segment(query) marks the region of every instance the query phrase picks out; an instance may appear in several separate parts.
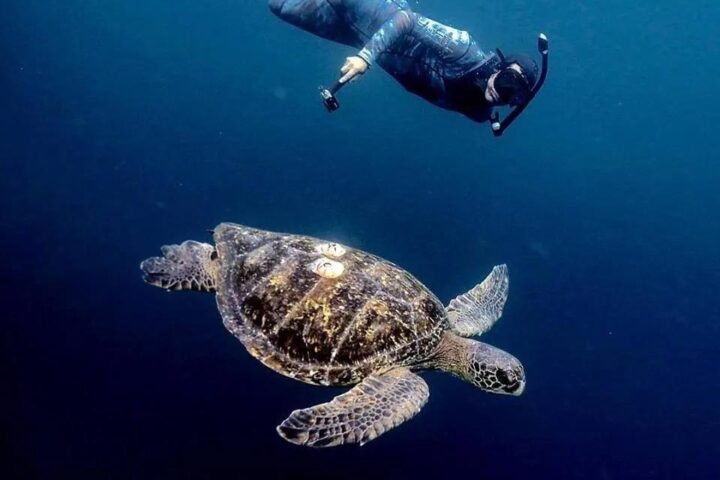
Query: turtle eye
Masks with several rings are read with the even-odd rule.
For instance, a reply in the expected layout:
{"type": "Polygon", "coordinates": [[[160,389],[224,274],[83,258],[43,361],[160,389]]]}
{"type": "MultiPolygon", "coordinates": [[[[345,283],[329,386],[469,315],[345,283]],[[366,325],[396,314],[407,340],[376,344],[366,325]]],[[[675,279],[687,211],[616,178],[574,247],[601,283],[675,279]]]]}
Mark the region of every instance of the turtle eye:
{"type": "Polygon", "coordinates": [[[504,370],[500,369],[496,372],[496,376],[499,381],[503,384],[508,385],[512,383],[507,374],[504,370]]]}

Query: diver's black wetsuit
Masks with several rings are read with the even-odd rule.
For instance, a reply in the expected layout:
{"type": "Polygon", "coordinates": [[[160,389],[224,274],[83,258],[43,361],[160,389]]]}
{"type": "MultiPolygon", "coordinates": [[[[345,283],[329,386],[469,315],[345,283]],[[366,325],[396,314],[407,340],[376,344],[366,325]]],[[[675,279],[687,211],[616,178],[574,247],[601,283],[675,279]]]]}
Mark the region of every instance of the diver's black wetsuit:
{"type": "Polygon", "coordinates": [[[270,0],[270,8],[280,18],[302,29],[327,39],[361,49],[357,54],[371,65],[377,63],[403,85],[406,89],[443,108],[460,112],[478,122],[487,121],[491,113],[491,106],[478,91],[463,78],[470,72],[494,59],[495,53],[487,53],[480,49],[468,32],[455,29],[434,21],[412,11],[406,0],[270,0]]]}

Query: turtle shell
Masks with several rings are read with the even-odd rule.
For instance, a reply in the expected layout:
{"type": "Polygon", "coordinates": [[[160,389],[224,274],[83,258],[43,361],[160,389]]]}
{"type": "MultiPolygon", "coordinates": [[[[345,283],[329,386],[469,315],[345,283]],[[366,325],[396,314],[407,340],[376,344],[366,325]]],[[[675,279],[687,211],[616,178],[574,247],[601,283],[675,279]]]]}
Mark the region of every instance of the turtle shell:
{"type": "Polygon", "coordinates": [[[308,383],[324,385],[346,385],[356,383],[372,372],[391,365],[410,365],[424,359],[435,350],[447,325],[447,319],[443,305],[430,291],[409,273],[391,263],[371,254],[310,237],[269,232],[232,224],[221,224],[213,232],[221,265],[217,288],[217,302],[226,328],[239,338],[252,355],[277,372],[308,383]]]}

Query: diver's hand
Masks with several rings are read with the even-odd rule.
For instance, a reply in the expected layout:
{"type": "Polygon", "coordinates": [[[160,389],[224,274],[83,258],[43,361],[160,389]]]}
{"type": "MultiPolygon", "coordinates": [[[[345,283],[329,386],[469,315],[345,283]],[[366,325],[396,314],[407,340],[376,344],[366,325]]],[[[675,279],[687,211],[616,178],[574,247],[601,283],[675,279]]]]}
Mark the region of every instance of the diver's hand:
{"type": "Polygon", "coordinates": [[[354,79],[360,75],[364,74],[367,70],[368,66],[367,62],[360,57],[356,56],[346,57],[346,61],[341,70],[342,76],[339,81],[342,84],[354,79]]]}

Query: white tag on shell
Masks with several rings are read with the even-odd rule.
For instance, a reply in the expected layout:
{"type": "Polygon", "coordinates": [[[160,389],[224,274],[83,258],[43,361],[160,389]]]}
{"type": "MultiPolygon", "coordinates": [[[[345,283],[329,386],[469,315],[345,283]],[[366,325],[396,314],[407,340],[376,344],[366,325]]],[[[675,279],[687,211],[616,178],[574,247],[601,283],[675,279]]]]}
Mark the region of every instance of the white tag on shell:
{"type": "Polygon", "coordinates": [[[317,245],[315,249],[317,252],[332,258],[339,258],[346,254],[347,252],[346,248],[339,244],[335,243],[322,243],[317,245]]]}
{"type": "Polygon", "coordinates": [[[345,269],[344,265],[340,262],[326,258],[320,258],[309,264],[308,268],[314,273],[324,278],[330,279],[334,279],[339,277],[343,274],[345,269]]]}

